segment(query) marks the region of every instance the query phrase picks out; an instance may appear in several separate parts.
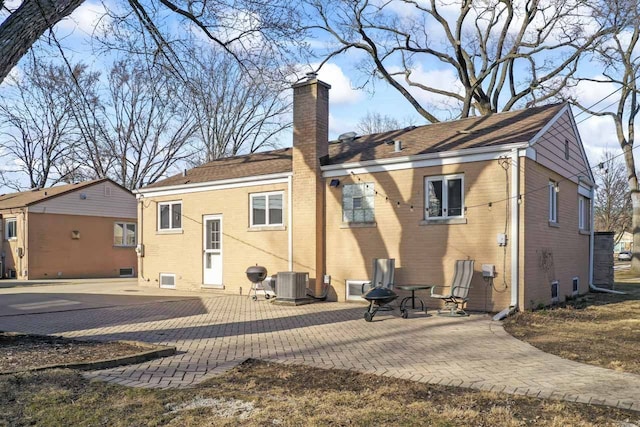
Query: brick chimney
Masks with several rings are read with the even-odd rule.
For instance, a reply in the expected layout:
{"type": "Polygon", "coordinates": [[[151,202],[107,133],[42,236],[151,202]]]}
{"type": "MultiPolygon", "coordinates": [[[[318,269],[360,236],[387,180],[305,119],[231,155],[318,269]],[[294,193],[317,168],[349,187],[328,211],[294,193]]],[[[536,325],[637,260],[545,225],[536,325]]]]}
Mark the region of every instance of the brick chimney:
{"type": "Polygon", "coordinates": [[[294,96],[293,101],[293,152],[292,203],[293,265],[294,271],[308,271],[310,280],[309,286],[318,294],[322,291],[322,279],[325,272],[325,187],[320,168],[321,161],[328,153],[328,109],[330,85],[318,80],[315,73],[309,73],[306,81],[293,85],[294,96]]]}

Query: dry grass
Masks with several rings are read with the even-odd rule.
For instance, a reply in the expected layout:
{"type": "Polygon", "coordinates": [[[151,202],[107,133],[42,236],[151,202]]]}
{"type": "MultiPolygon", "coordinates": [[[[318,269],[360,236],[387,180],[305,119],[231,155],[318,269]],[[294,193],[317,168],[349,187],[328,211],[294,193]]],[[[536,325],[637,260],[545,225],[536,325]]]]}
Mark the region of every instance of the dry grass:
{"type": "Polygon", "coordinates": [[[565,306],[535,311],[522,312],[504,322],[505,329],[514,336],[527,342],[546,352],[568,359],[612,369],[640,374],[640,279],[628,272],[616,274],[616,290],[626,291],[628,295],[618,295],[599,293],[593,293],[569,302],[565,306]]]}
{"type": "Polygon", "coordinates": [[[0,377],[0,425],[21,426],[29,425],[48,426],[155,426],[160,425],[183,426],[347,426],[463,426],[619,426],[623,422],[640,423],[640,414],[617,409],[436,386],[343,371],[317,369],[299,366],[286,366],[253,361],[248,362],[193,389],[171,390],[150,390],[129,388],[98,382],[89,382],[74,371],[56,370],[0,377]]]}

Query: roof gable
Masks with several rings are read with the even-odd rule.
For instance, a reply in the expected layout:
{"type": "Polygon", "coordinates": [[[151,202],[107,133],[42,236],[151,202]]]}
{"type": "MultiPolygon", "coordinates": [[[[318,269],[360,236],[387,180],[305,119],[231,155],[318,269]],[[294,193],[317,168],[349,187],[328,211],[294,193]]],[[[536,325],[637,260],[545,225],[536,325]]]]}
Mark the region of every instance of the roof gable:
{"type": "Polygon", "coordinates": [[[109,181],[118,186],[124,188],[107,178],[105,178],[76,183],[39,189],[35,189],[27,191],[0,195],[0,209],[8,209],[24,207],[28,206],[56,197],[107,181],[109,181]]]}

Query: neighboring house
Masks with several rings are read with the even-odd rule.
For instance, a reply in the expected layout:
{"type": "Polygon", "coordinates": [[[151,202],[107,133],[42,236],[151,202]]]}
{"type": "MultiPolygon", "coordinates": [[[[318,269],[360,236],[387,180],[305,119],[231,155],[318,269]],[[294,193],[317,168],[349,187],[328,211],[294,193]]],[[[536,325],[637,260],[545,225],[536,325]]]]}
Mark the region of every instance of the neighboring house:
{"type": "Polygon", "coordinates": [[[2,226],[1,266],[0,271],[3,278],[32,279],[73,278],[136,276],[136,251],[137,237],[136,200],[131,192],[108,179],[100,179],[75,184],[56,186],[0,196],[0,215],[2,226]]]}
{"type": "Polygon", "coordinates": [[[621,234],[617,234],[614,240],[618,243],[615,243],[614,248],[614,253],[618,253],[622,251],[629,251],[633,250],[633,234],[625,231],[621,234]]]}
{"type": "Polygon", "coordinates": [[[247,267],[258,264],[266,267],[271,275],[281,271],[309,271],[311,287],[319,293],[326,276],[331,285],[330,300],[359,299],[360,284],[372,276],[372,258],[396,258],[396,284],[449,284],[456,259],[475,259],[475,270],[470,296],[469,309],[496,311],[512,306],[530,307],[587,292],[591,274],[591,206],[593,178],[569,105],[559,104],[398,130],[328,143],[328,85],[315,79],[294,85],[294,147],[217,160],[138,190],[141,239],[144,255],[139,261],[140,283],[182,289],[214,288],[245,296],[250,285],[244,274],[247,267]],[[482,264],[495,265],[495,279],[482,279],[482,264]]]}

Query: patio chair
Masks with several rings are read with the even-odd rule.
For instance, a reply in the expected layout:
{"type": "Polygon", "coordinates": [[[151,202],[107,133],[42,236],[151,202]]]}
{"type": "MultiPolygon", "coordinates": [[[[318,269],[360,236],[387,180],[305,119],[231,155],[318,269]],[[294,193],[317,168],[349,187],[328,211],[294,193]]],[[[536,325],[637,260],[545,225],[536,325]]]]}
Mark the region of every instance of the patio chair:
{"type": "MultiPolygon", "coordinates": [[[[377,287],[384,287],[390,289],[394,289],[395,269],[395,259],[373,259],[373,275],[370,282],[363,283],[362,288],[362,296],[371,289],[377,287]]],[[[393,309],[387,304],[380,307],[380,310],[384,311],[393,309]]]]}
{"type": "Polygon", "coordinates": [[[439,315],[448,316],[469,316],[464,309],[468,300],[468,293],[471,286],[471,281],[473,274],[474,260],[457,260],[455,266],[455,272],[451,286],[442,288],[450,290],[441,294],[435,293],[436,286],[431,288],[431,298],[443,300],[445,304],[444,309],[437,310],[439,315]]]}

